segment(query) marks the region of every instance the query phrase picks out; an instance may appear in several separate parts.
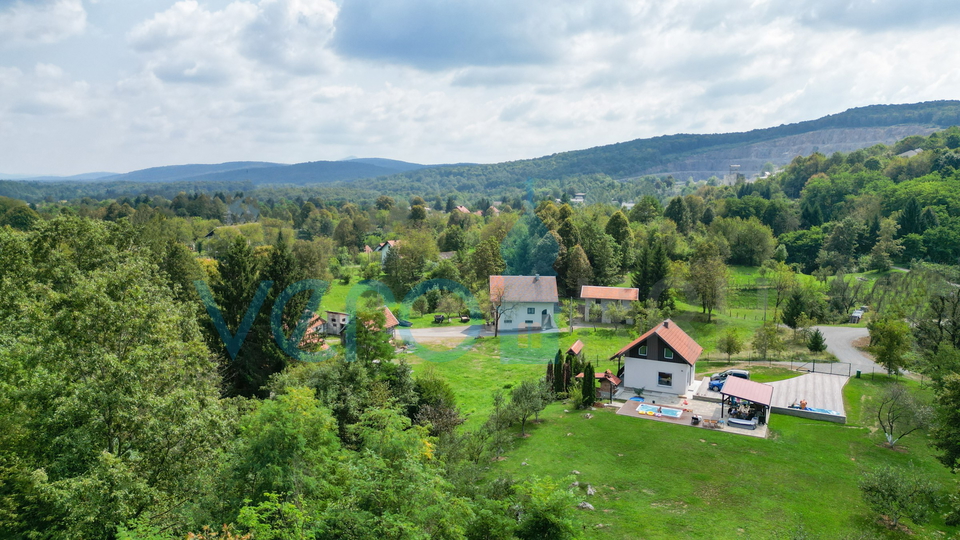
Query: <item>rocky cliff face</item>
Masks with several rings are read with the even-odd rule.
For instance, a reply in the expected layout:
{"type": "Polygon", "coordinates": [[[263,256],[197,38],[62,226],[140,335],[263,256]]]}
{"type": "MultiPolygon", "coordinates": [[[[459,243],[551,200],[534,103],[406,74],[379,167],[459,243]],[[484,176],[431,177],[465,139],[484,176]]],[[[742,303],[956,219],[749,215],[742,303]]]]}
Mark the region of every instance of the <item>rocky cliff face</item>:
{"type": "Polygon", "coordinates": [[[730,170],[730,165],[739,165],[741,174],[745,175],[748,179],[758,174],[765,163],[770,162],[778,166],[786,165],[797,155],[809,155],[817,151],[828,156],[837,151],[846,153],[878,144],[892,145],[899,140],[911,135],[928,135],[941,128],[915,124],[884,127],[830,129],[783,137],[759,143],[719,150],[710,150],[673,161],[667,165],[647,170],[642,174],[670,174],[680,181],[691,177],[695,180],[703,180],[715,176],[722,179],[730,170]]]}

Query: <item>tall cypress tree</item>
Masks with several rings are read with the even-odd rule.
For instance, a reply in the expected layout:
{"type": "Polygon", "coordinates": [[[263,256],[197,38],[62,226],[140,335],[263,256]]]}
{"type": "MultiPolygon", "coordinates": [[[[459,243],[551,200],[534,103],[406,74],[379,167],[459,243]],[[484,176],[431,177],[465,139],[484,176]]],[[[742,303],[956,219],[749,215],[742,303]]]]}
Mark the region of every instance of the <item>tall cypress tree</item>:
{"type": "Polygon", "coordinates": [[[583,373],[582,385],[583,407],[591,407],[596,401],[596,381],[593,370],[592,364],[588,362],[584,368],[583,373]]]}
{"type": "Polygon", "coordinates": [[[638,251],[637,258],[633,274],[631,276],[631,285],[639,290],[639,299],[643,300],[648,297],[650,292],[648,279],[650,250],[649,246],[643,246],[638,251]]]}

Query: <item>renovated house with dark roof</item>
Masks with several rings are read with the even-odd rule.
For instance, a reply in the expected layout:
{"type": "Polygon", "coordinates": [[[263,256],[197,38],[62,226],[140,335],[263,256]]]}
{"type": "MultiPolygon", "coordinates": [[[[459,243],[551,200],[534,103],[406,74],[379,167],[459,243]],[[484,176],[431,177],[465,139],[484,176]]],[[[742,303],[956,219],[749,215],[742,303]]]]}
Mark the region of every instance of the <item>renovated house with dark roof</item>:
{"type": "Polygon", "coordinates": [[[590,322],[590,307],[594,304],[600,305],[602,310],[601,322],[606,323],[612,322],[607,312],[610,305],[617,304],[624,305],[629,308],[630,303],[638,300],[639,296],[639,289],[635,288],[592,286],[582,286],[580,297],[585,301],[584,312],[584,322],[590,322]]]}
{"type": "Polygon", "coordinates": [[[678,395],[687,395],[695,381],[695,365],[704,349],[671,320],[667,319],[621,349],[610,359],[623,358],[624,363],[622,380],[625,388],[642,389],[648,392],[678,395]]]}
{"type": "Polygon", "coordinates": [[[490,276],[490,299],[494,310],[500,312],[493,314],[499,330],[541,330],[555,328],[554,313],[559,301],[558,297],[556,276],[490,276]]]}

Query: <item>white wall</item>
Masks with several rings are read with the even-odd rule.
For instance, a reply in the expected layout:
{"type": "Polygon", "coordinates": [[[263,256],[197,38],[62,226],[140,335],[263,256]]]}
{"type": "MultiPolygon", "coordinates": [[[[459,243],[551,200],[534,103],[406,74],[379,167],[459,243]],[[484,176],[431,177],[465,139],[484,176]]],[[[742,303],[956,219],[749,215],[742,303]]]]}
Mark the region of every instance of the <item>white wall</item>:
{"type": "Polygon", "coordinates": [[[693,381],[695,368],[685,363],[675,363],[628,357],[624,358],[624,372],[623,383],[625,387],[634,388],[643,388],[648,391],[667,393],[684,394],[693,381]],[[672,386],[659,386],[658,381],[659,372],[672,373],[672,386]]]}
{"type": "Polygon", "coordinates": [[[543,317],[542,312],[546,310],[549,317],[549,323],[552,327],[556,327],[556,322],[554,318],[554,303],[520,303],[516,304],[505,304],[505,307],[509,306],[500,317],[499,324],[499,330],[516,330],[528,328],[530,326],[538,328],[542,326],[543,317]],[[534,314],[527,314],[527,308],[534,308],[534,314]],[[527,324],[526,321],[533,321],[532,324],[527,324]]]}

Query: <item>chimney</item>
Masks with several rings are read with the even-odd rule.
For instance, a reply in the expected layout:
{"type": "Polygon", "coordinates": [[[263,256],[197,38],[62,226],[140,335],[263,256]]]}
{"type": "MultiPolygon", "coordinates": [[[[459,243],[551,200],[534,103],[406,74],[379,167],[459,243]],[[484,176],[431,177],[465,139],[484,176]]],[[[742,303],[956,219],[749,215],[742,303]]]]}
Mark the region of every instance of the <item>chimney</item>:
{"type": "Polygon", "coordinates": [[[540,274],[535,274],[534,278],[534,282],[538,282],[540,276],[538,275],[540,274]]]}
{"type": "Polygon", "coordinates": [[[668,321],[664,321],[663,326],[665,328],[669,328],[669,321],[667,320],[668,321]]]}

